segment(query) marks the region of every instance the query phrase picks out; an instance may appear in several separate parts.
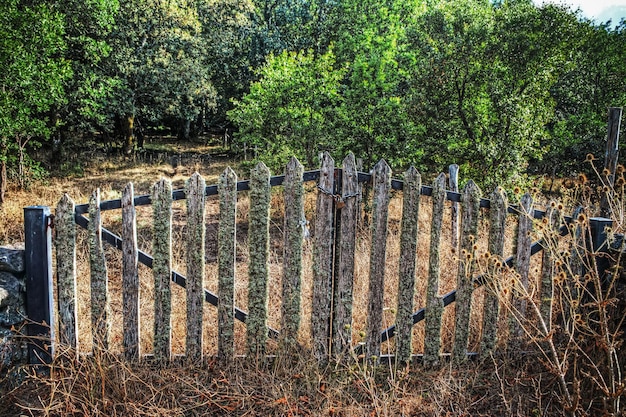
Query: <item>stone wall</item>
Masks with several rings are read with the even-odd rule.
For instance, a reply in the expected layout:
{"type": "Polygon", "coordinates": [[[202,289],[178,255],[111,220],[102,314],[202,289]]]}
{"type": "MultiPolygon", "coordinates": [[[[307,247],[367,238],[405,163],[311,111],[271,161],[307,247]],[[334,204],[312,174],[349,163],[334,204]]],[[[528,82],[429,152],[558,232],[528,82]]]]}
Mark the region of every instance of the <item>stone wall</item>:
{"type": "Polygon", "coordinates": [[[2,375],[13,366],[27,363],[27,351],[23,338],[18,336],[25,333],[24,323],[26,314],[25,301],[24,264],[24,249],[18,248],[0,247],[0,375],[2,375]]]}

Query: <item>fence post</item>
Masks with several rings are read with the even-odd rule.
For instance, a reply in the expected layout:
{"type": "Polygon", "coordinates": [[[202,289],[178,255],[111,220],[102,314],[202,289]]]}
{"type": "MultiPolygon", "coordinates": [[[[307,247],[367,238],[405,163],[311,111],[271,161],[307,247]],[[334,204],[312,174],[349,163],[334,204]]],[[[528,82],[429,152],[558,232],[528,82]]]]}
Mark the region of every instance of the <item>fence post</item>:
{"type": "Polygon", "coordinates": [[[601,203],[601,216],[605,217],[609,217],[611,213],[610,201],[613,189],[619,153],[619,140],[620,126],[622,114],[622,108],[610,108],[608,118],[607,144],[606,148],[604,169],[602,177],[604,183],[605,189],[602,194],[601,203]]]}
{"type": "Polygon", "coordinates": [[[52,248],[50,208],[43,206],[24,207],[25,259],[26,305],[28,320],[27,332],[29,337],[28,351],[30,364],[46,364],[51,362],[54,352],[55,332],[53,319],[53,292],[51,252],[52,248]]]}
{"type": "MultiPolygon", "coordinates": [[[[607,236],[606,229],[612,227],[613,222],[611,219],[599,217],[593,217],[595,218],[590,218],[591,244],[592,253],[604,253],[608,252],[607,236]]],[[[598,256],[596,259],[596,264],[600,280],[604,283],[604,276],[610,265],[609,260],[607,256],[598,256]]]]}

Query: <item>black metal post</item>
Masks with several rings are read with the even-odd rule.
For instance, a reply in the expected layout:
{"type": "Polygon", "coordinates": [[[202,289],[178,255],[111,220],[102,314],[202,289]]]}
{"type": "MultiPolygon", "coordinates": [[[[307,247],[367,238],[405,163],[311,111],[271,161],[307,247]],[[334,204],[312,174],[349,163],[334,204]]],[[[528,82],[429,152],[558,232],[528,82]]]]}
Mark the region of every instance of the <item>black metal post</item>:
{"type": "Polygon", "coordinates": [[[25,266],[26,306],[28,319],[27,330],[29,338],[28,346],[29,360],[30,364],[46,364],[51,362],[53,355],[53,349],[55,338],[55,334],[53,318],[53,287],[51,253],[52,245],[50,208],[43,206],[33,206],[24,208],[25,248],[25,266]]]}
{"type": "MultiPolygon", "coordinates": [[[[607,241],[607,236],[606,229],[612,227],[613,222],[611,219],[600,217],[590,218],[591,238],[591,248],[594,253],[606,254],[609,250],[609,245],[607,241]]],[[[596,263],[601,282],[604,282],[606,273],[609,268],[610,264],[608,256],[596,256],[596,263]]]]}

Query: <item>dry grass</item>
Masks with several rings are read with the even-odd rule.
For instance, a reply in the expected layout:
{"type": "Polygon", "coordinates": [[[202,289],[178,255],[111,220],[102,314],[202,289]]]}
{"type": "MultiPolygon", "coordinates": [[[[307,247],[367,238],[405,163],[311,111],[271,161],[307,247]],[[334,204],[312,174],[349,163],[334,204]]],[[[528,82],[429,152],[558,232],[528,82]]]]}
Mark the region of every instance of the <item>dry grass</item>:
{"type": "MultiPolygon", "coordinates": [[[[392,365],[372,368],[357,363],[321,369],[306,352],[296,363],[273,363],[252,365],[242,360],[226,366],[212,361],[194,365],[175,362],[165,367],[129,364],[119,358],[122,351],[121,258],[119,252],[109,248],[107,254],[112,322],[112,348],[108,353],[96,352],[92,355],[89,290],[80,291],[78,300],[80,361],[76,361],[73,351],[60,356],[53,364],[51,378],[39,376],[32,371],[17,390],[3,390],[0,410],[4,405],[8,415],[221,415],[308,415],[312,416],[415,415],[543,415],[556,404],[544,404],[546,384],[535,359],[527,364],[508,357],[500,357],[458,368],[423,369],[419,366],[399,369],[392,365]]],[[[0,210],[1,244],[13,243],[23,240],[21,207],[37,204],[54,207],[65,191],[78,203],[84,203],[95,188],[101,188],[102,199],[118,198],[125,184],[133,181],[136,194],[148,194],[152,184],[162,176],[170,178],[176,188],[181,188],[195,169],[212,185],[228,162],[216,159],[207,164],[173,168],[169,165],[95,159],[80,178],[51,178],[44,184],[35,184],[28,190],[10,190],[10,201],[0,210]]],[[[401,196],[398,192],[391,200],[387,246],[383,325],[387,327],[395,323],[400,245],[401,196]]],[[[279,330],[282,264],[282,195],[273,191],[271,217],[269,325],[279,330]]],[[[362,226],[358,236],[354,287],[353,346],[362,341],[366,325],[371,238],[366,227],[362,226]]],[[[249,203],[246,193],[241,193],[238,201],[237,252],[235,303],[244,311],[247,307],[247,218],[249,203]]],[[[424,196],[420,210],[415,308],[424,307],[428,270],[431,206],[429,198],[424,196]]],[[[206,289],[217,292],[217,248],[218,202],[213,196],[206,204],[206,289]]],[[[153,302],[153,284],[151,270],[140,266],[141,347],[144,354],[152,352],[153,302]]],[[[304,243],[300,342],[305,352],[310,345],[312,274],[312,241],[304,243]]],[[[440,295],[456,288],[458,259],[451,245],[450,211],[445,211],[442,247],[440,295]]],[[[184,355],[186,307],[184,289],[173,288],[173,354],[184,355]]],[[[480,342],[484,288],[474,291],[469,351],[477,351],[480,342]]],[[[204,316],[205,353],[209,359],[216,355],[217,325],[216,308],[206,305],[204,316]]],[[[152,214],[150,207],[140,207],[137,212],[139,248],[150,253],[152,214]]],[[[89,272],[85,233],[78,235],[78,287],[89,288],[89,272]]],[[[442,326],[443,352],[451,352],[454,332],[454,309],[454,304],[446,309],[442,326]]],[[[184,241],[185,202],[174,203],[173,242],[184,241]]],[[[103,225],[118,234],[121,226],[121,215],[117,210],[103,213],[103,225]]],[[[185,247],[181,244],[174,244],[173,268],[185,275],[185,247]]],[[[236,354],[245,353],[245,325],[237,323],[235,331],[236,354]]],[[[414,354],[423,352],[424,325],[420,323],[413,330],[414,354]]],[[[480,254],[487,251],[487,227],[483,212],[477,242],[480,254]]],[[[310,186],[304,210],[311,225],[315,202],[315,187],[310,186]]],[[[513,253],[514,221],[507,224],[506,257],[513,253]]],[[[538,282],[540,263],[533,261],[531,282],[538,282]]],[[[394,353],[392,341],[382,345],[382,353],[394,353]]],[[[500,327],[502,337],[506,334],[507,323],[503,316],[500,327]]],[[[239,172],[241,180],[249,176],[239,172]]],[[[270,353],[277,347],[270,343],[270,353]]]]}

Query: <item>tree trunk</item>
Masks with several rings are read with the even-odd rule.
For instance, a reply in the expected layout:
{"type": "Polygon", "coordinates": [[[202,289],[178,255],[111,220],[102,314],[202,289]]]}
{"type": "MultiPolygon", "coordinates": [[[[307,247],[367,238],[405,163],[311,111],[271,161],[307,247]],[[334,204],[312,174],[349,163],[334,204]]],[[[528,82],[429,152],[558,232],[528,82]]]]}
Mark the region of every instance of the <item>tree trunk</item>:
{"type": "Polygon", "coordinates": [[[191,124],[191,120],[187,119],[183,119],[181,122],[178,138],[182,140],[188,140],[190,137],[191,124]]]}
{"type": "Polygon", "coordinates": [[[139,119],[138,118],[135,122],[135,127],[134,131],[136,138],[137,146],[140,150],[144,148],[145,139],[143,127],[141,124],[139,119]]]}
{"type": "Polygon", "coordinates": [[[122,129],[124,136],[124,151],[126,155],[132,154],[134,150],[134,143],[135,139],[134,134],[134,130],[135,114],[129,114],[124,117],[122,121],[123,125],[122,124],[122,129]]]}

